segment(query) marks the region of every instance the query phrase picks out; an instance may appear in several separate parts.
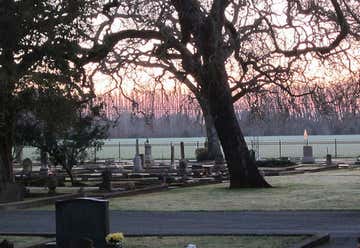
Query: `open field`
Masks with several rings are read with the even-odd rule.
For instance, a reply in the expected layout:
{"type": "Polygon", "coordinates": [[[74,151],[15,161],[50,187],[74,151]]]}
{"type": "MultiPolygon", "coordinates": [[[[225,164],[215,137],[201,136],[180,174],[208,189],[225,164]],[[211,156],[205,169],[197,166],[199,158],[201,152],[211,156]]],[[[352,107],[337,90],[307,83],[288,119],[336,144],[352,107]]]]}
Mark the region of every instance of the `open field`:
{"type": "Polygon", "coordinates": [[[345,169],[343,170],[330,171],[307,174],[301,174],[289,176],[269,177],[267,179],[274,187],[270,189],[249,189],[229,190],[226,183],[221,184],[184,188],[180,188],[163,192],[134,196],[114,198],[110,200],[110,209],[123,210],[172,211],[189,210],[201,211],[212,210],[224,210],[228,211],[235,210],[301,210],[310,209],[314,210],[327,209],[360,209],[360,198],[356,197],[360,192],[360,169],[345,169]]]}
{"type": "Polygon", "coordinates": [[[151,248],[155,247],[162,248],[177,248],[186,247],[187,244],[196,244],[197,247],[218,248],[244,248],[248,247],[255,248],[265,247],[270,248],[283,248],[288,247],[293,244],[300,242],[306,237],[302,236],[261,236],[181,236],[177,237],[138,237],[126,238],[126,248],[151,248]]]}

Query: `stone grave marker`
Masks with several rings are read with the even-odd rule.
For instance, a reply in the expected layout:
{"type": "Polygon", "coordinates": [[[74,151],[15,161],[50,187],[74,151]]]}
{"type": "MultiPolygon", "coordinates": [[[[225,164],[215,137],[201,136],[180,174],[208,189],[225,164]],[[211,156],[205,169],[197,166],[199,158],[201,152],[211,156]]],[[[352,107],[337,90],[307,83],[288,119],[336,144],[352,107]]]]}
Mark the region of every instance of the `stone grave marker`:
{"type": "Polygon", "coordinates": [[[170,168],[172,169],[176,169],[175,160],[175,153],[174,146],[171,142],[170,149],[171,154],[170,163],[170,168]]]}
{"type": "Polygon", "coordinates": [[[112,187],[111,183],[112,177],[112,171],[108,168],[104,170],[101,175],[102,177],[102,182],[100,188],[105,190],[108,191],[112,191],[112,187]]]}
{"type": "Polygon", "coordinates": [[[22,170],[23,174],[28,175],[30,175],[32,171],[32,162],[30,158],[25,158],[22,162],[22,170]]]}
{"type": "Polygon", "coordinates": [[[43,176],[48,176],[49,172],[48,163],[48,153],[46,151],[42,150],[40,152],[40,164],[41,162],[40,175],[43,176]]]}
{"type": "Polygon", "coordinates": [[[326,157],[326,165],[329,165],[327,166],[332,165],[332,158],[331,154],[327,154],[326,157]]]}
{"type": "Polygon", "coordinates": [[[185,160],[185,155],[184,142],[180,142],[180,150],[181,158],[179,162],[179,168],[178,168],[180,176],[181,176],[184,181],[187,179],[187,169],[188,167],[186,158],[185,160]]]}
{"type": "Polygon", "coordinates": [[[314,160],[312,146],[306,145],[304,146],[303,147],[303,156],[302,163],[309,164],[315,163],[315,158],[314,160]]]}
{"type": "Polygon", "coordinates": [[[185,158],[185,151],[184,142],[180,142],[180,150],[181,160],[184,160],[185,158]]]}
{"type": "Polygon", "coordinates": [[[102,200],[91,198],[78,198],[69,200],[59,201],[56,202],[56,240],[58,248],[66,248],[73,247],[81,240],[88,239],[92,240],[96,248],[106,248],[106,242],[105,238],[109,231],[109,204],[107,200],[102,200]]]}
{"type": "Polygon", "coordinates": [[[144,145],[145,152],[144,157],[144,161],[145,159],[144,163],[146,168],[147,168],[151,167],[153,163],[152,156],[152,149],[151,144],[150,144],[148,139],[147,139],[144,145]]]}
{"type": "Polygon", "coordinates": [[[136,140],[136,153],[133,160],[133,170],[134,172],[138,172],[142,171],[142,165],[141,165],[142,163],[141,158],[139,154],[139,142],[137,138],[136,140]]]}

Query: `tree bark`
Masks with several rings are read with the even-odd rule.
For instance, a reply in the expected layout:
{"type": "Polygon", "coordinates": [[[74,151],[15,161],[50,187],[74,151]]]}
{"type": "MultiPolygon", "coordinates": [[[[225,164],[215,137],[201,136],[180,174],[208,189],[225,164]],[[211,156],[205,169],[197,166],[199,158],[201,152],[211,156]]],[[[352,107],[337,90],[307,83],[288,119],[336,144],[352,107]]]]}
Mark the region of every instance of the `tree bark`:
{"type": "Polygon", "coordinates": [[[210,112],[209,105],[205,100],[199,96],[198,95],[197,99],[202,110],[204,118],[205,123],[206,131],[208,146],[208,155],[209,159],[223,159],[223,155],[221,149],[220,143],[216,129],[214,125],[214,121],[212,116],[210,112]]]}
{"type": "MultiPolygon", "coordinates": [[[[14,179],[12,163],[12,150],[14,139],[14,115],[11,104],[7,109],[5,102],[10,97],[4,91],[0,96],[3,99],[0,99],[0,191],[6,183],[14,183],[14,179]]],[[[0,91],[1,90],[6,87],[0,87],[0,91]]]]}
{"type": "Polygon", "coordinates": [[[207,136],[208,146],[208,157],[211,159],[223,159],[223,155],[221,149],[220,143],[216,129],[214,125],[214,122],[210,113],[208,113],[204,116],[205,122],[207,136]]]}
{"type": "Polygon", "coordinates": [[[225,69],[224,64],[214,62],[210,62],[205,68],[203,75],[202,73],[203,85],[207,85],[203,89],[203,96],[207,98],[211,114],[214,121],[215,127],[223,149],[230,176],[230,188],[270,187],[258,170],[253,159],[251,159],[249,151],[240,127],[238,123],[234,109],[230,90],[225,69]]]}
{"type": "MultiPolygon", "coordinates": [[[[6,183],[12,183],[14,182],[14,178],[12,164],[12,138],[11,131],[7,130],[7,132],[0,135],[0,191],[6,183]]],[[[0,130],[0,132],[3,131],[5,130],[0,130]]],[[[1,128],[4,129],[6,128],[1,128]]]]}

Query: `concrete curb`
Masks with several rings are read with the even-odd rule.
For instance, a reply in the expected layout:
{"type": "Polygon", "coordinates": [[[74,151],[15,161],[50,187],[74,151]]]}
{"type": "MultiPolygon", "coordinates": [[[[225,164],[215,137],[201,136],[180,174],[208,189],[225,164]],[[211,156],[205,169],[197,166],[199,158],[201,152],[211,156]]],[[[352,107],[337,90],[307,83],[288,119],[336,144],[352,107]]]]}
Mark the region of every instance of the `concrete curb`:
{"type": "Polygon", "coordinates": [[[168,185],[159,185],[155,186],[152,186],[140,189],[130,190],[126,191],[112,192],[107,193],[91,194],[86,194],[86,196],[91,197],[98,197],[106,199],[111,198],[126,196],[131,196],[146,193],[161,192],[159,191],[169,190],[169,189],[168,185]]]}
{"type": "Polygon", "coordinates": [[[0,210],[5,210],[22,209],[35,207],[39,207],[44,205],[48,205],[53,203],[58,200],[65,200],[79,197],[83,197],[85,195],[82,193],[77,193],[73,194],[64,194],[64,195],[48,197],[39,199],[27,200],[19,202],[15,202],[5,203],[0,204],[0,210]]]}
{"type": "MultiPolygon", "coordinates": [[[[83,193],[67,194],[56,196],[47,197],[38,199],[27,200],[19,202],[1,203],[0,206],[0,210],[6,210],[23,209],[43,206],[52,204],[58,200],[64,200],[81,197],[90,197],[101,198],[105,199],[126,196],[130,196],[142,194],[159,192],[171,189],[171,185],[164,184],[160,185],[152,186],[144,188],[125,191],[114,192],[94,193],[83,193]]],[[[221,183],[219,182],[197,182],[195,183],[191,183],[178,185],[177,187],[187,187],[200,186],[221,183]]]]}
{"type": "Polygon", "coordinates": [[[316,247],[322,244],[329,242],[330,238],[330,235],[328,234],[316,234],[312,236],[303,241],[298,244],[292,246],[289,248],[311,248],[316,247]]]}
{"type": "Polygon", "coordinates": [[[59,200],[66,200],[75,198],[89,196],[87,197],[109,198],[124,196],[130,196],[144,193],[148,193],[157,192],[169,189],[167,185],[160,185],[158,186],[154,186],[146,188],[126,191],[117,192],[101,193],[95,194],[87,193],[63,194],[65,195],[54,196],[37,199],[27,200],[19,202],[15,202],[3,203],[0,204],[0,210],[6,210],[23,209],[43,206],[52,204],[59,200]]]}

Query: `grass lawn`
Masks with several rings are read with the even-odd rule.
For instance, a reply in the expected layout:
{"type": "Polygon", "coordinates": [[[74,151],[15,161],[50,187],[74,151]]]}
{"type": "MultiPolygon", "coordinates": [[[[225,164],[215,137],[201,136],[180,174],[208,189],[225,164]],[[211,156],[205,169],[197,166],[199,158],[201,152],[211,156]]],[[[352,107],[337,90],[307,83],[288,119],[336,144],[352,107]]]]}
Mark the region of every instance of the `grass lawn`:
{"type": "MultiPolygon", "coordinates": [[[[308,237],[304,236],[174,236],[164,237],[153,236],[149,237],[126,237],[125,242],[126,248],[180,248],[184,247],[188,244],[194,244],[200,248],[204,247],[209,248],[261,248],[265,247],[268,248],[284,248],[302,241],[308,237]]],[[[14,242],[15,248],[21,248],[36,244],[54,240],[49,238],[32,236],[22,237],[24,236],[0,236],[0,242],[4,239],[14,242]]]]}
{"type": "Polygon", "coordinates": [[[226,183],[220,184],[176,189],[168,191],[141,195],[136,196],[122,197],[110,199],[110,209],[125,210],[169,211],[190,210],[276,210],[329,209],[360,209],[360,197],[356,197],[360,194],[360,169],[344,169],[324,172],[303,174],[289,176],[269,177],[267,179],[274,187],[270,189],[249,189],[229,190],[226,183]]]}
{"type": "Polygon", "coordinates": [[[6,236],[0,235],[0,241],[1,243],[4,239],[8,239],[7,240],[14,243],[14,247],[17,248],[27,247],[31,245],[38,244],[49,241],[54,240],[54,237],[53,239],[45,237],[35,236],[6,236]]]}
{"type": "Polygon", "coordinates": [[[303,236],[236,236],[190,236],[176,237],[172,237],[138,237],[126,238],[125,242],[125,248],[180,248],[185,247],[189,244],[195,244],[199,248],[245,248],[249,247],[254,248],[286,248],[299,242],[307,238],[303,236]]]}

